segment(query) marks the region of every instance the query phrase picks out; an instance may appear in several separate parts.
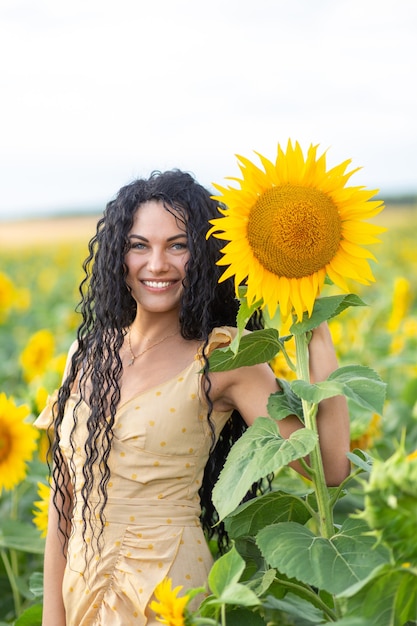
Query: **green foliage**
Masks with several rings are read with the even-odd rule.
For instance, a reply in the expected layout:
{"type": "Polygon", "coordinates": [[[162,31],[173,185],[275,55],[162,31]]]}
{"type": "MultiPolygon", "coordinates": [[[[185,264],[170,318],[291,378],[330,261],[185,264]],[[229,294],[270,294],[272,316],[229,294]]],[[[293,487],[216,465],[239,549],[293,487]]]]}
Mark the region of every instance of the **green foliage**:
{"type": "Polygon", "coordinates": [[[312,314],[310,317],[305,313],[301,321],[293,324],[290,329],[291,333],[298,335],[306,333],[319,326],[322,322],[327,321],[340,314],[346,309],[350,307],[366,306],[364,302],[355,294],[349,294],[345,295],[327,296],[316,300],[314,306],[312,314]]]}
{"type": "Polygon", "coordinates": [[[258,417],[252,427],[246,431],[233,447],[227,459],[225,466],[213,491],[213,501],[218,512],[220,520],[235,509],[255,482],[273,472],[285,467],[291,462],[304,457],[310,453],[317,441],[317,434],[304,428],[296,431],[287,439],[281,438],[275,419],[258,417]],[[233,490],[226,488],[231,484],[233,484],[233,490]]]}
{"type": "Polygon", "coordinates": [[[282,346],[278,333],[275,329],[263,329],[242,337],[239,344],[239,350],[235,353],[232,347],[222,348],[214,351],[209,360],[210,366],[210,370],[214,372],[220,371],[224,371],[241,367],[243,365],[254,365],[272,360],[282,346]]]}
{"type": "Polygon", "coordinates": [[[312,403],[317,404],[325,399],[339,395],[344,395],[352,402],[370,411],[374,411],[378,413],[382,413],[385,396],[386,385],[376,372],[364,366],[356,365],[342,367],[338,369],[329,376],[327,380],[319,383],[311,384],[303,380],[297,380],[289,384],[291,389],[302,399],[312,403]]]}
{"type": "Polygon", "coordinates": [[[395,559],[397,563],[408,562],[417,563],[416,521],[417,517],[417,459],[413,461],[408,461],[402,445],[386,462],[375,460],[369,481],[364,485],[365,501],[365,508],[362,515],[378,538],[390,545],[395,559]]]}
{"type": "Polygon", "coordinates": [[[389,552],[383,545],[377,546],[375,538],[369,535],[369,527],[362,521],[348,518],[337,532],[329,539],[317,535],[299,522],[291,522],[268,525],[257,534],[256,541],[263,555],[269,564],[290,578],[294,578],[306,584],[332,594],[340,594],[347,588],[371,574],[375,569],[389,560],[389,552]]]}

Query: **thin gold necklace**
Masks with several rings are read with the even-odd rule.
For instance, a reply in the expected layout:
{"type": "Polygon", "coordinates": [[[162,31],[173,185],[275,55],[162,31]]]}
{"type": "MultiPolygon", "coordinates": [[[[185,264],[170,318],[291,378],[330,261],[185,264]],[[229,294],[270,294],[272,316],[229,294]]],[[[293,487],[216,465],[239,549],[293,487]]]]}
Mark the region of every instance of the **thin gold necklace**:
{"type": "Polygon", "coordinates": [[[143,351],[136,355],[133,352],[131,344],[131,327],[128,332],[128,345],[131,358],[129,362],[128,361],[128,366],[132,366],[137,358],[138,358],[151,349],[155,347],[174,335],[178,334],[178,330],[170,334],[165,336],[160,340],[144,349],[143,351]]]}

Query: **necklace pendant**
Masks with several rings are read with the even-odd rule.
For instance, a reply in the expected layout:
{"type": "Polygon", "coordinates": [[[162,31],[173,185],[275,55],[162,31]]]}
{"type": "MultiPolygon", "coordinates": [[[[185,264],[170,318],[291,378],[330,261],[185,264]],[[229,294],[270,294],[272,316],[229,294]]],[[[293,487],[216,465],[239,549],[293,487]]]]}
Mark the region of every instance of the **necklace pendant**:
{"type": "Polygon", "coordinates": [[[135,358],[131,358],[129,362],[128,361],[128,366],[132,366],[134,364],[135,358]]]}

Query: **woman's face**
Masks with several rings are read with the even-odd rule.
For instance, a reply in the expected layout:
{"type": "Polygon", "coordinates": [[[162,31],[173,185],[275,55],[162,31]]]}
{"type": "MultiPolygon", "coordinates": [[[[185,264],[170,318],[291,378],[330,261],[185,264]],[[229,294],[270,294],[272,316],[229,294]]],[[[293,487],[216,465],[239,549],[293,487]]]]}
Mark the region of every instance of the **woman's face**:
{"type": "Polygon", "coordinates": [[[131,290],[132,295],[139,307],[150,312],[160,313],[179,309],[180,298],[183,290],[183,282],[185,275],[185,267],[190,257],[185,226],[168,211],[164,207],[162,203],[154,199],[139,206],[134,217],[133,225],[128,235],[129,249],[125,257],[125,263],[128,270],[126,281],[131,290]]]}

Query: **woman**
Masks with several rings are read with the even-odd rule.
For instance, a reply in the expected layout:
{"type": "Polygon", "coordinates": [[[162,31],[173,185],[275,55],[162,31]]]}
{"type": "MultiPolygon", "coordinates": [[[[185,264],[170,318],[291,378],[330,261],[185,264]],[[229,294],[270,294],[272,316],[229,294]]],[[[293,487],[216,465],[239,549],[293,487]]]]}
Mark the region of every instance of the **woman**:
{"type": "MultiPolygon", "coordinates": [[[[187,173],[173,171],[153,174],[149,180],[138,180],[120,190],[115,200],[109,203],[89,247],[89,256],[85,264],[86,277],[81,286],[83,320],[69,354],[66,373],[53,410],[47,408],[38,419],[38,427],[48,427],[53,413],[55,435],[53,447],[53,484],[45,558],[44,584],[45,590],[43,626],[157,625],[149,606],[155,586],[166,576],[186,588],[203,585],[212,563],[199,518],[203,507],[203,527],[210,529],[215,519],[209,492],[232,441],[259,416],[266,415],[267,398],[279,387],[267,363],[214,374],[208,372],[208,357],[216,347],[228,345],[233,337],[237,306],[231,282],[217,283],[220,271],[216,265],[220,244],[214,237],[206,241],[209,220],[219,215],[210,194],[187,173]]],[[[318,420],[325,473],[328,484],[338,484],[350,471],[346,455],[349,446],[348,417],[344,397],[335,397],[320,403],[318,420]]],[[[324,380],[338,365],[326,324],[315,330],[310,345],[310,366],[312,381],[324,380]]],[[[279,422],[280,432],[285,438],[302,425],[294,415],[279,422]]]]}

